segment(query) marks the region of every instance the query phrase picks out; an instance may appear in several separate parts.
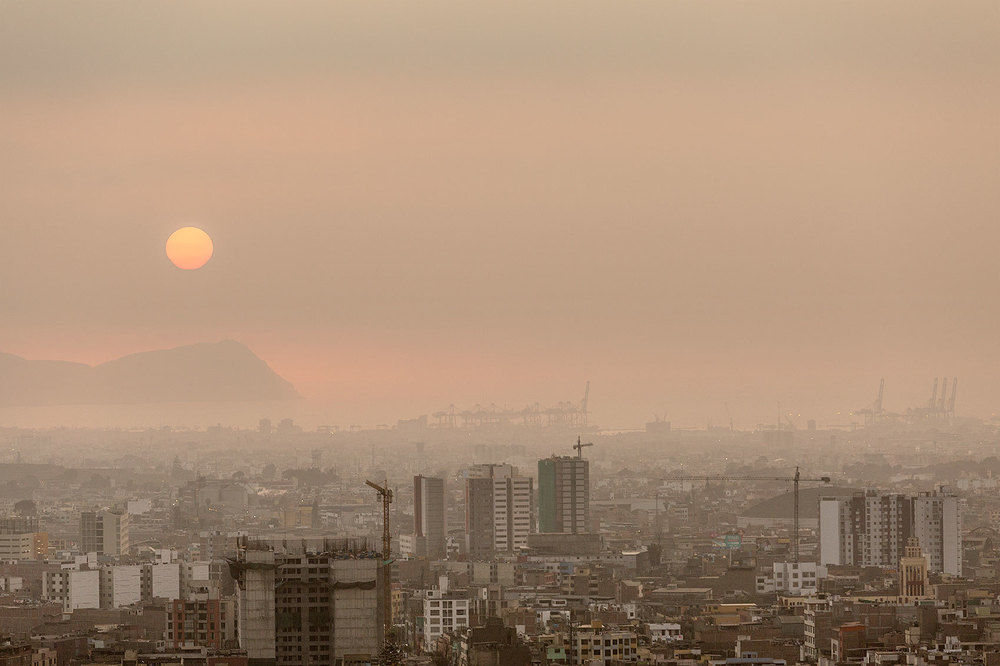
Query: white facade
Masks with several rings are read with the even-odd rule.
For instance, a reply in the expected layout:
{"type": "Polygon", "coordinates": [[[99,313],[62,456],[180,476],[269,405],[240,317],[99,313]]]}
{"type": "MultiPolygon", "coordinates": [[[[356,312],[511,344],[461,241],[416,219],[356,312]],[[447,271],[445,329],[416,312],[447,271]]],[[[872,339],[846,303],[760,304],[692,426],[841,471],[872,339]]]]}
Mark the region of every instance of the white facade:
{"type": "Polygon", "coordinates": [[[681,629],[681,625],[676,623],[649,623],[648,626],[652,642],[657,643],[662,643],[683,640],[681,629]]]}
{"type": "Polygon", "coordinates": [[[430,590],[424,600],[424,643],[425,649],[430,649],[433,644],[441,635],[461,631],[469,626],[469,600],[447,592],[447,584],[444,593],[439,589],[430,590]]]}
{"type": "Polygon", "coordinates": [[[401,556],[406,557],[414,557],[417,553],[416,543],[417,539],[416,535],[411,535],[406,534],[398,536],[398,551],[401,556]]]}
{"type": "Polygon", "coordinates": [[[36,559],[36,554],[35,549],[36,537],[35,533],[22,533],[20,534],[0,534],[0,560],[19,560],[36,559]]]}
{"type": "Polygon", "coordinates": [[[79,608],[100,608],[101,595],[100,590],[100,572],[96,570],[83,570],[63,569],[56,572],[44,572],[42,599],[62,604],[64,613],[68,613],[79,608]]]}
{"type": "Polygon", "coordinates": [[[177,559],[176,552],[172,549],[153,549],[153,556],[154,560],[157,564],[164,563],[169,563],[173,562],[177,559]]]}
{"type": "Polygon", "coordinates": [[[177,562],[168,564],[158,564],[150,566],[151,592],[152,597],[158,597],[172,600],[181,598],[180,573],[180,566],[177,562]]]}
{"type": "Polygon", "coordinates": [[[502,478],[494,478],[493,502],[494,514],[494,551],[500,553],[509,552],[527,548],[527,541],[531,528],[531,517],[533,497],[533,479],[529,477],[509,476],[502,478]]]}
{"type": "Polygon", "coordinates": [[[799,596],[810,596],[816,593],[818,580],[826,577],[827,568],[814,562],[776,562],[772,564],[772,570],[764,575],[758,575],[756,581],[756,589],[758,594],[768,594],[775,593],[799,596]]]}
{"type": "Polygon", "coordinates": [[[840,565],[845,564],[845,531],[842,527],[842,523],[845,517],[846,507],[843,498],[822,498],[819,503],[820,565],[840,565]]]}
{"type": "Polygon", "coordinates": [[[193,562],[180,562],[180,584],[183,596],[193,592],[203,592],[208,590],[213,587],[211,580],[211,563],[204,561],[197,561],[193,562]]]}
{"type": "Polygon", "coordinates": [[[24,581],[22,577],[5,575],[6,576],[0,576],[0,591],[11,593],[16,592],[24,588],[24,581]]]}
{"type": "MultiPolygon", "coordinates": [[[[479,464],[471,467],[465,471],[465,478],[486,478],[491,480],[491,486],[484,490],[490,493],[492,553],[512,553],[520,549],[526,549],[528,536],[532,529],[532,520],[534,497],[534,481],[532,477],[519,476],[515,467],[509,464],[479,464]]],[[[467,503],[475,503],[475,499],[467,496],[467,503]]],[[[467,505],[467,512],[473,509],[467,505]]]]}
{"type": "Polygon", "coordinates": [[[941,492],[922,493],[913,499],[913,513],[914,529],[913,534],[918,540],[920,548],[927,559],[930,570],[960,576],[962,575],[962,521],[960,501],[958,497],[941,492]]]}
{"type": "Polygon", "coordinates": [[[141,602],[141,574],[142,568],[139,564],[130,566],[116,566],[108,568],[102,571],[110,571],[110,578],[105,578],[111,582],[111,589],[106,592],[104,598],[111,603],[106,608],[120,608],[141,602]]]}
{"type": "Polygon", "coordinates": [[[70,589],[68,610],[73,610],[79,608],[99,608],[100,602],[100,579],[98,571],[69,571],[69,585],[70,589]]]}

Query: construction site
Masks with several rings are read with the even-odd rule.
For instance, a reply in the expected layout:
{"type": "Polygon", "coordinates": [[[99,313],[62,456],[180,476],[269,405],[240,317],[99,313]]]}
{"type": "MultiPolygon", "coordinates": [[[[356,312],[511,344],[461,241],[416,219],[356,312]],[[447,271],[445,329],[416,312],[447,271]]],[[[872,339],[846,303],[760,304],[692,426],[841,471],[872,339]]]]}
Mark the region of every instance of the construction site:
{"type": "Polygon", "coordinates": [[[369,663],[376,658],[383,640],[383,562],[380,553],[370,549],[366,539],[242,539],[238,545],[236,556],[228,559],[230,572],[238,587],[237,608],[240,647],[245,650],[250,664],[369,663]]]}

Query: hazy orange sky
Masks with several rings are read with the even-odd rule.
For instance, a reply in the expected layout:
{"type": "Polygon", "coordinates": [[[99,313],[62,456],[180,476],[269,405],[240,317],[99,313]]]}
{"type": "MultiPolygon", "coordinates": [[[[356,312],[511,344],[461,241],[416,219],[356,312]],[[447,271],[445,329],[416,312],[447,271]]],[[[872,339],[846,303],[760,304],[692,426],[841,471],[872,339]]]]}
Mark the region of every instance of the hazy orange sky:
{"type": "Polygon", "coordinates": [[[25,356],[97,362],[141,350],[230,337],[246,343],[310,398],[329,403],[334,419],[372,423],[475,402],[517,405],[579,398],[589,378],[596,422],[610,427],[641,424],[657,412],[683,424],[722,423],[727,402],[739,427],[774,418],[775,402],[827,424],[847,421],[834,412],[864,406],[886,376],[888,409],[900,410],[928,397],[933,376],[960,376],[958,412],[990,415],[1000,403],[1000,10],[995,2],[793,2],[482,3],[32,2],[0,4],[0,350],[25,356]],[[198,271],[178,271],[163,254],[167,235],[187,224],[204,228],[215,241],[215,257],[198,271]]]}

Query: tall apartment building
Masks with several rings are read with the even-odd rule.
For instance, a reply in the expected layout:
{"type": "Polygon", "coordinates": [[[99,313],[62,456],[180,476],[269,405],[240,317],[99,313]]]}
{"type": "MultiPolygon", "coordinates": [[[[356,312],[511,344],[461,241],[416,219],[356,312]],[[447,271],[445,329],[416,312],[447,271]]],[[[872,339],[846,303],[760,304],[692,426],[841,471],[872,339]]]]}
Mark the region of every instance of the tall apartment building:
{"type": "Polygon", "coordinates": [[[922,493],[916,497],[870,490],[847,497],[826,497],[819,499],[820,564],[896,567],[905,553],[909,538],[916,536],[932,570],[961,576],[961,511],[958,497],[945,493],[922,493]]]}
{"type": "Polygon", "coordinates": [[[584,533],[589,531],[589,504],[590,494],[589,461],[581,457],[553,456],[538,461],[539,509],[539,533],[584,533]]]}
{"type": "Polygon", "coordinates": [[[493,479],[489,477],[471,477],[466,479],[465,497],[466,513],[465,511],[467,548],[469,559],[473,561],[491,560],[493,553],[493,479]]]}
{"type": "Polygon", "coordinates": [[[446,552],[445,501],[444,482],[442,478],[425,477],[419,475],[414,477],[414,534],[417,554],[433,559],[444,559],[446,552]]]}
{"type": "Polygon", "coordinates": [[[477,465],[467,470],[466,487],[466,529],[469,560],[487,560],[498,554],[511,554],[518,550],[527,548],[528,535],[531,531],[533,507],[533,478],[518,476],[516,467],[504,465],[477,465]]]}
{"type": "Polygon", "coordinates": [[[304,540],[244,541],[230,565],[230,570],[238,585],[236,622],[239,646],[246,650],[250,663],[269,663],[281,665],[332,664],[344,659],[371,660],[376,657],[383,637],[382,602],[383,569],[379,556],[361,540],[304,540]]]}
{"type": "Polygon", "coordinates": [[[963,554],[961,505],[958,497],[944,492],[920,492],[913,500],[913,534],[927,560],[930,571],[941,572],[958,576],[962,576],[962,558],[963,554]]]}
{"type": "Polygon", "coordinates": [[[119,556],[128,552],[129,547],[128,514],[123,511],[90,511],[81,513],[81,550],[85,553],[93,552],[113,556],[119,556]]]}

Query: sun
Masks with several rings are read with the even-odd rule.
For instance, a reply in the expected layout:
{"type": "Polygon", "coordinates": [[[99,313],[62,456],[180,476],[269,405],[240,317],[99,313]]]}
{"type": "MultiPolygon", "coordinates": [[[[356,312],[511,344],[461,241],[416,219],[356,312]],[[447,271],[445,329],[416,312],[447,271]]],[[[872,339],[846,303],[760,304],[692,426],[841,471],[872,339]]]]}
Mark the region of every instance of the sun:
{"type": "Polygon", "coordinates": [[[211,237],[200,228],[188,226],[178,229],[169,236],[166,243],[166,253],[171,262],[179,268],[186,270],[195,270],[206,264],[213,255],[214,247],[211,237]]]}

